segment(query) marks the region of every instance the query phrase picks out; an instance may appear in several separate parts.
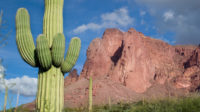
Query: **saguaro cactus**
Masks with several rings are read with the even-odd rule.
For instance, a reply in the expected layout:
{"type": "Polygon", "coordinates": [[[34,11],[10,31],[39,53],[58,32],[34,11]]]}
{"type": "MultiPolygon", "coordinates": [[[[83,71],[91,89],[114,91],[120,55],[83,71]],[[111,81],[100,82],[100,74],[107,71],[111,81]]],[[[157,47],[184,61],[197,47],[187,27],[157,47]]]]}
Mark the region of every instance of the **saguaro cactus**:
{"type": "Polygon", "coordinates": [[[45,0],[45,12],[43,22],[43,34],[38,35],[36,42],[36,48],[33,40],[30,27],[30,19],[28,11],[24,8],[18,9],[16,16],[16,40],[19,51],[24,61],[34,67],[39,67],[38,80],[38,87],[36,103],[36,108],[38,112],[61,112],[63,108],[64,104],[64,73],[69,72],[75,64],[79,55],[81,44],[80,39],[76,37],[71,39],[69,47],[67,52],[66,59],[64,59],[65,45],[65,38],[63,34],[63,6],[64,0],[45,0]]]}
{"type": "Polygon", "coordinates": [[[90,77],[89,82],[89,112],[92,112],[92,104],[93,106],[92,97],[92,88],[93,86],[92,81],[92,77],[90,77]]]}

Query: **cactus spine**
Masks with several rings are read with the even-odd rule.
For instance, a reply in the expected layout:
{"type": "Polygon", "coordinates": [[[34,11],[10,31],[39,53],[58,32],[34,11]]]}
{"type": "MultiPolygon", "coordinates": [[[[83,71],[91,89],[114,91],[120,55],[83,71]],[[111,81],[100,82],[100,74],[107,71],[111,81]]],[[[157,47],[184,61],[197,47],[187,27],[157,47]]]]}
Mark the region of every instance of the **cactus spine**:
{"type": "Polygon", "coordinates": [[[65,38],[63,34],[63,6],[64,0],[45,0],[45,11],[43,21],[43,33],[37,37],[36,44],[36,48],[33,40],[30,27],[30,19],[28,11],[24,8],[18,9],[16,16],[16,40],[19,52],[22,57],[24,61],[34,67],[39,67],[38,80],[38,87],[36,103],[36,108],[38,112],[62,112],[64,104],[64,73],[68,72],[72,69],[76,62],[80,52],[81,42],[79,38],[72,38],[68,49],[66,58],[64,60],[65,44],[65,38]]]}
{"type": "Polygon", "coordinates": [[[89,82],[89,112],[92,112],[92,104],[93,106],[92,101],[92,77],[90,77],[89,82]]]}

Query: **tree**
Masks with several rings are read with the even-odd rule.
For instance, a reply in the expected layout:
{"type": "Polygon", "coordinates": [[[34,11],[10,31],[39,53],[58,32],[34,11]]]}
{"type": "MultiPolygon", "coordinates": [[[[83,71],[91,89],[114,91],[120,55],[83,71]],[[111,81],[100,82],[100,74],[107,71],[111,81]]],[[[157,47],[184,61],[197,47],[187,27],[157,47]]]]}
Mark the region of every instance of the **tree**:
{"type": "Polygon", "coordinates": [[[4,103],[4,112],[6,112],[6,108],[8,96],[8,89],[13,87],[15,84],[16,83],[11,83],[7,84],[5,78],[4,80],[5,76],[5,69],[2,65],[2,59],[0,59],[0,85],[2,85],[5,89],[4,103]]]}

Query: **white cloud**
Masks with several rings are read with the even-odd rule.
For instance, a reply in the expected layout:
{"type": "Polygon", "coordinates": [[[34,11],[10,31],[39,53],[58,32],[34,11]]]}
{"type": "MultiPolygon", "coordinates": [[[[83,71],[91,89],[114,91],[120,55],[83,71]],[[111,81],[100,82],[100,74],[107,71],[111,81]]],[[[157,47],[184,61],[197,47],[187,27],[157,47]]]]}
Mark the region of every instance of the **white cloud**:
{"type": "MultiPolygon", "coordinates": [[[[19,77],[11,79],[5,79],[5,83],[6,85],[10,85],[15,84],[14,86],[9,88],[10,91],[14,93],[17,93],[19,89],[20,94],[26,96],[34,96],[36,95],[37,87],[37,79],[35,78],[31,78],[27,76],[24,76],[20,78],[19,77]]],[[[3,84],[0,85],[0,90],[4,90],[5,88],[3,84]]]]}
{"type": "Polygon", "coordinates": [[[174,12],[170,10],[171,11],[168,11],[163,14],[164,20],[165,22],[169,20],[174,18],[174,12]]]}
{"type": "Polygon", "coordinates": [[[115,12],[103,14],[101,17],[103,21],[107,23],[107,22],[113,24],[115,24],[121,26],[127,26],[133,22],[133,19],[129,16],[127,8],[120,8],[120,9],[113,11],[115,12]]]}
{"type": "Polygon", "coordinates": [[[97,24],[93,23],[89,23],[89,24],[84,25],[86,24],[84,24],[80,26],[73,30],[74,33],[78,33],[85,32],[87,30],[97,30],[102,28],[102,25],[97,24]]]}
{"type": "Polygon", "coordinates": [[[127,8],[121,8],[119,9],[114,11],[110,13],[106,13],[101,15],[100,18],[101,16],[101,22],[100,24],[91,22],[92,23],[84,24],[82,25],[77,27],[77,28],[72,31],[75,33],[80,33],[84,32],[88,30],[92,30],[94,31],[99,30],[103,28],[120,27],[126,27],[131,24],[133,24],[134,20],[133,18],[129,16],[127,8]]]}

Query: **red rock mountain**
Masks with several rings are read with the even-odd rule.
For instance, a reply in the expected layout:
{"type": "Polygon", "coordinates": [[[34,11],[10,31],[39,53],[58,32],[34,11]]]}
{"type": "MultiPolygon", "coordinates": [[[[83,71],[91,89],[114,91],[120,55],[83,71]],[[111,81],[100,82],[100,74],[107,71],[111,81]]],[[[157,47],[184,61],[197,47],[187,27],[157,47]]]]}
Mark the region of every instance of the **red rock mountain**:
{"type": "Polygon", "coordinates": [[[127,32],[123,32],[117,29],[107,29],[104,34],[102,38],[97,38],[92,41],[87,51],[87,58],[80,76],[76,75],[70,76],[66,78],[65,97],[66,106],[78,106],[87,104],[88,96],[88,80],[91,75],[94,81],[93,88],[94,104],[108,103],[108,99],[110,99],[115,103],[121,101],[132,101],[146,97],[150,97],[170,95],[182,95],[182,93],[187,93],[191,91],[197,91],[200,87],[200,46],[191,45],[189,46],[172,46],[165,42],[145,36],[141,33],[132,28],[127,32]],[[68,81],[72,79],[72,82],[68,81]]]}
{"type": "Polygon", "coordinates": [[[110,101],[111,103],[135,101],[140,100],[143,98],[162,97],[168,95],[182,95],[186,93],[197,91],[200,89],[200,46],[190,45],[179,45],[173,46],[163,41],[145,36],[141,33],[132,28],[127,32],[123,32],[117,29],[107,29],[104,33],[103,37],[94,39],[91,43],[87,51],[87,59],[81,72],[80,77],[75,69],[66,77],[65,82],[65,106],[68,107],[87,106],[88,102],[88,88],[89,82],[88,80],[90,76],[93,78],[93,104],[106,104],[110,101]]]}

